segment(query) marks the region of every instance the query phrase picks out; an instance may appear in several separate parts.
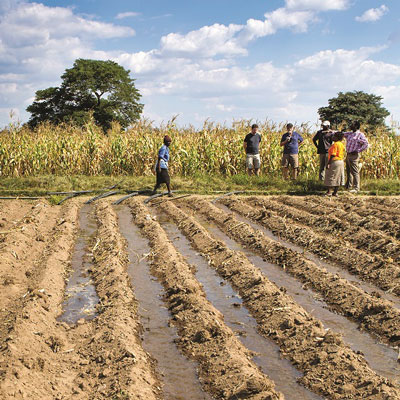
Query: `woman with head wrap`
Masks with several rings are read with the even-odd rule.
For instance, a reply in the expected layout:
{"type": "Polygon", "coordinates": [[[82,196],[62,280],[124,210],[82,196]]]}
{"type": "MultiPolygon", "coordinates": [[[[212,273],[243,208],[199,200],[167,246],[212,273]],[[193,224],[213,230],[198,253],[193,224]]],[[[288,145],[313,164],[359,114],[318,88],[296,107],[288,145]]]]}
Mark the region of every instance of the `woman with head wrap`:
{"type": "Polygon", "coordinates": [[[169,151],[169,147],[172,141],[170,136],[166,135],[164,138],[164,144],[160,149],[158,153],[158,157],[156,165],[156,184],[152,193],[155,194],[157,190],[161,185],[162,183],[166,184],[168,192],[168,196],[172,197],[170,186],[170,177],[168,171],[168,164],[170,156],[169,151]]]}

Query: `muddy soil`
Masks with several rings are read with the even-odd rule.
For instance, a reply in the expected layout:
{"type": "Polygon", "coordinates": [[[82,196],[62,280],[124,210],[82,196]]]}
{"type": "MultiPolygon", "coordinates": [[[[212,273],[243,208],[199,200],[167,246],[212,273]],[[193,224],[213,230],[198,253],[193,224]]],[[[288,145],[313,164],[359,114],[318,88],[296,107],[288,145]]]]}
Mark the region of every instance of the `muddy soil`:
{"type": "Polygon", "coordinates": [[[254,199],[248,199],[250,203],[262,206],[266,209],[279,213],[280,216],[290,218],[297,222],[313,228],[317,232],[327,235],[338,237],[357,248],[370,253],[376,253],[381,255],[383,260],[387,260],[395,263],[399,266],[400,258],[400,242],[385,233],[374,230],[364,228],[350,223],[345,216],[341,217],[334,212],[328,212],[320,216],[313,215],[309,210],[305,211],[287,205],[278,200],[276,201],[265,198],[261,200],[252,198],[254,199]]]}
{"type": "MultiPolygon", "coordinates": [[[[57,321],[63,311],[62,304],[64,296],[65,280],[68,275],[71,258],[78,230],[79,210],[83,201],[74,199],[60,207],[51,207],[52,211],[60,215],[52,219],[53,227],[45,238],[45,247],[34,263],[36,268],[26,269],[31,272],[28,290],[15,304],[13,308],[7,307],[1,326],[7,327],[3,331],[0,371],[0,399],[91,399],[120,398],[159,399],[159,389],[152,362],[141,347],[132,291],[123,271],[125,257],[122,246],[122,237],[119,243],[112,233],[116,225],[103,216],[101,208],[98,213],[100,227],[97,238],[95,283],[102,303],[98,318],[89,323],[80,320],[74,327],[57,321]],[[109,248],[118,250],[117,254],[109,248]]],[[[37,255],[34,244],[29,255],[37,255]]],[[[8,265],[1,263],[2,268],[8,265]]]]}
{"type": "Polygon", "coordinates": [[[320,234],[315,232],[312,227],[306,225],[300,224],[295,220],[287,217],[283,218],[279,213],[265,208],[263,205],[264,199],[253,200],[261,204],[261,206],[255,207],[251,207],[248,202],[243,202],[235,198],[232,198],[221,201],[232,210],[264,226],[274,234],[300,246],[322,258],[330,261],[337,265],[345,268],[351,273],[375,285],[385,291],[400,295],[400,267],[389,260],[384,260],[381,256],[357,249],[353,247],[340,238],[331,235],[328,239],[326,234],[320,234]]]}
{"type": "MultiPolygon", "coordinates": [[[[199,251],[208,257],[211,264],[223,278],[227,279],[240,294],[246,306],[257,321],[261,333],[277,342],[281,349],[282,355],[290,359],[294,365],[304,373],[301,382],[315,392],[332,399],[351,398],[396,398],[400,393],[388,380],[377,375],[369,368],[363,357],[355,353],[345,345],[339,335],[324,329],[323,325],[295,303],[285,292],[284,288],[280,289],[270,281],[240,253],[230,250],[221,242],[213,239],[198,222],[172,204],[164,205],[158,206],[173,219],[182,231],[199,251]]],[[[200,199],[190,200],[197,204],[200,199]]]]}
{"type": "Polygon", "coordinates": [[[391,236],[396,239],[400,239],[400,218],[378,210],[374,210],[369,206],[370,202],[366,200],[353,201],[332,199],[331,201],[314,196],[301,197],[287,196],[273,197],[273,200],[286,204],[313,214],[323,216],[331,214],[335,215],[336,217],[349,223],[353,226],[361,227],[368,230],[379,231],[391,236]]]}
{"type": "MultiPolygon", "coordinates": [[[[270,205],[285,204],[284,208],[268,209],[260,204],[249,207],[248,199],[226,199],[226,204],[247,217],[242,222],[197,196],[165,202],[150,208],[143,205],[143,197],[128,201],[130,220],[124,222],[124,230],[108,198],[83,209],[84,198],[71,199],[59,206],[52,206],[45,201],[0,201],[0,362],[0,399],[81,400],[125,399],[165,400],[174,398],[174,370],[163,391],[167,367],[178,357],[170,356],[169,362],[159,363],[147,351],[142,338],[153,339],[160,325],[141,324],[147,313],[142,309],[146,292],[132,284],[126,237],[133,240],[127,230],[134,222],[145,237],[149,247],[144,256],[150,270],[147,279],[158,287],[149,292],[146,301],[156,304],[165,321],[165,341],[185,361],[194,384],[199,386],[198,399],[205,395],[217,399],[283,399],[283,391],[292,400],[294,395],[284,387],[286,378],[295,392],[299,380],[298,398],[357,399],[400,399],[399,383],[391,379],[394,360],[391,353],[391,367],[380,369],[379,362],[348,346],[350,327],[344,330],[345,342],[332,325],[324,326],[318,318],[328,321],[333,310],[358,323],[373,347],[377,346],[374,337],[393,346],[400,346],[399,311],[377,291],[368,294],[350,282],[351,275],[344,278],[326,271],[286,244],[264,236],[261,230],[254,229],[260,222],[275,233],[327,258],[330,249],[313,244],[328,237],[339,268],[345,268],[377,286],[400,295],[400,276],[395,261],[398,237],[390,230],[399,223],[398,200],[354,198],[353,204],[319,198],[297,199],[286,197],[269,199],[270,205]],[[98,303],[92,316],[64,322],[59,319],[69,306],[64,301],[68,295],[66,289],[73,265],[84,263],[85,284],[93,285],[98,303]],[[341,219],[348,213],[347,223],[360,229],[351,236],[348,224],[334,229],[342,235],[341,240],[327,231],[319,231],[309,222],[324,218],[335,222],[325,210],[334,210],[341,219]],[[189,241],[195,250],[174,245],[154,215],[157,208],[171,222],[179,226],[181,238],[189,241]],[[201,216],[213,221],[237,247],[234,251],[218,238],[218,234],[200,224],[201,216]],[[302,293],[312,287],[313,295],[325,300],[327,308],[312,309],[312,296],[307,307],[303,308],[302,293]],[[278,287],[268,279],[270,272],[262,268],[263,258],[280,271],[278,287]],[[248,259],[240,245],[260,255],[248,259]],[[87,212],[95,218],[91,222],[81,216],[87,212]],[[303,217],[301,221],[294,219],[295,212],[303,217]],[[268,354],[263,346],[268,344],[272,350],[268,354]],[[83,238],[90,222],[90,234],[83,238]],[[275,359],[279,353],[285,360],[275,359]]],[[[189,399],[198,395],[181,385],[175,397],[189,399]]]]}
{"type": "Polygon", "coordinates": [[[171,322],[176,326],[179,337],[179,344],[186,355],[199,364],[199,376],[206,391],[210,393],[215,399],[239,399],[243,398],[262,399],[284,399],[282,395],[275,390],[273,382],[261,372],[251,359],[251,354],[236,337],[231,329],[226,326],[223,320],[223,315],[215,309],[207,299],[201,285],[195,277],[192,268],[170,242],[158,222],[154,221],[149,210],[137,200],[130,200],[130,205],[135,222],[149,240],[151,249],[152,271],[153,275],[157,276],[166,291],[165,299],[168,303],[172,318],[171,322]]]}
{"type": "MultiPolygon", "coordinates": [[[[377,203],[377,199],[370,197],[353,198],[349,201],[343,201],[340,197],[337,199],[328,199],[317,196],[310,196],[306,198],[316,204],[328,207],[343,209],[367,218],[375,217],[380,220],[388,222],[394,222],[393,226],[400,226],[400,214],[398,206],[399,200],[394,200],[392,205],[384,205],[384,203],[377,203]]],[[[396,237],[399,238],[398,234],[396,237]]]]}
{"type": "Polygon", "coordinates": [[[394,308],[391,303],[385,300],[375,298],[347,281],[308,260],[302,255],[283,245],[268,238],[261,232],[254,229],[248,224],[239,221],[232,215],[227,214],[210,203],[200,198],[192,198],[183,202],[185,202],[219,225],[227,234],[247,246],[255,250],[269,262],[282,266],[287,272],[311,287],[322,296],[326,303],[335,311],[358,322],[361,328],[377,336],[385,343],[395,346],[400,343],[399,331],[400,327],[400,311],[394,308]]]}

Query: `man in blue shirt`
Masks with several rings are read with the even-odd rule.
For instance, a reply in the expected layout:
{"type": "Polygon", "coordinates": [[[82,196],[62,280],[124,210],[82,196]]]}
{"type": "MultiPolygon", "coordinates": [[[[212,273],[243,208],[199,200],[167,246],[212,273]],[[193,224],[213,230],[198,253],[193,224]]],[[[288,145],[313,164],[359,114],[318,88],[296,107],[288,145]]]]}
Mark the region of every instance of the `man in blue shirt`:
{"type": "Polygon", "coordinates": [[[292,168],[292,179],[295,180],[297,179],[299,166],[298,155],[299,148],[303,143],[303,139],[301,135],[294,131],[293,124],[287,123],[287,132],[282,136],[280,145],[284,147],[282,161],[283,175],[285,180],[288,180],[289,176],[289,166],[293,167],[292,168]]]}
{"type": "Polygon", "coordinates": [[[168,171],[168,164],[170,156],[169,149],[170,143],[171,145],[172,139],[166,134],[163,141],[164,142],[163,146],[159,149],[157,162],[156,165],[156,184],[152,193],[155,194],[158,188],[164,183],[166,184],[168,192],[168,196],[172,197],[170,185],[170,177],[168,171]]]}

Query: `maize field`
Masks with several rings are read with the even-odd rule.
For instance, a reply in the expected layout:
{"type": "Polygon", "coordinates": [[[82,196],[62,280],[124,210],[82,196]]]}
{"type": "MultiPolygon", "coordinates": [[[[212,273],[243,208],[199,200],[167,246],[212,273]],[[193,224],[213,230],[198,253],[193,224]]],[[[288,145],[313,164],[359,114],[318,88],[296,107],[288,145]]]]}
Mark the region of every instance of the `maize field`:
{"type": "MultiPolygon", "coordinates": [[[[22,177],[44,175],[129,175],[144,176],[152,174],[158,150],[166,133],[172,137],[170,170],[174,174],[189,177],[199,173],[223,175],[233,175],[245,171],[245,160],[243,148],[243,139],[250,130],[251,121],[236,121],[229,127],[206,121],[202,128],[197,129],[193,127],[177,128],[173,121],[155,128],[150,121],[142,120],[125,132],[121,132],[117,124],[105,135],[101,129],[90,123],[82,128],[65,125],[53,126],[44,123],[33,132],[25,127],[12,126],[0,132],[0,177],[22,177]]],[[[400,136],[383,132],[379,132],[374,135],[367,135],[371,146],[362,156],[363,167],[362,174],[363,178],[377,179],[400,178],[400,136]]],[[[258,124],[262,139],[260,150],[263,174],[273,174],[280,169],[280,162],[282,150],[279,144],[284,131],[284,124],[279,125],[269,121],[258,124]]],[[[299,155],[302,177],[311,178],[317,176],[318,158],[312,139],[314,133],[307,124],[295,128],[305,138],[305,144],[301,147],[299,155]]]]}

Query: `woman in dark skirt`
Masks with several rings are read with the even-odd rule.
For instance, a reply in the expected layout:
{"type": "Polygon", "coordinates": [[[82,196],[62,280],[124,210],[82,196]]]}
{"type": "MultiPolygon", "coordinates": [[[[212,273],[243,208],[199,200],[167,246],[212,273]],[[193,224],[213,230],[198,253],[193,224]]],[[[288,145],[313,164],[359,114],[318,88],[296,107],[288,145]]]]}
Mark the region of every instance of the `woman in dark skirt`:
{"type": "Polygon", "coordinates": [[[158,157],[156,165],[156,184],[152,194],[155,194],[158,188],[164,183],[166,184],[168,192],[168,196],[172,197],[170,186],[170,177],[168,171],[168,163],[170,156],[169,151],[169,147],[172,141],[173,140],[167,134],[164,138],[164,144],[160,149],[158,153],[158,157]]]}

